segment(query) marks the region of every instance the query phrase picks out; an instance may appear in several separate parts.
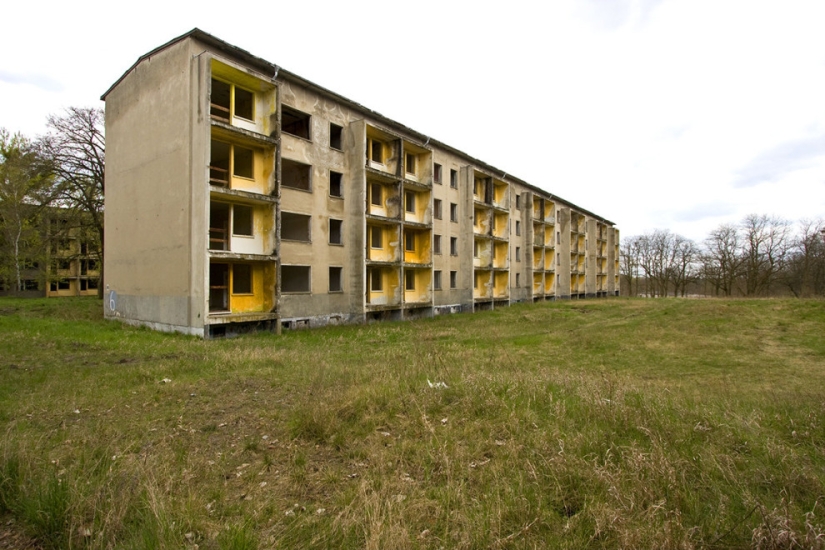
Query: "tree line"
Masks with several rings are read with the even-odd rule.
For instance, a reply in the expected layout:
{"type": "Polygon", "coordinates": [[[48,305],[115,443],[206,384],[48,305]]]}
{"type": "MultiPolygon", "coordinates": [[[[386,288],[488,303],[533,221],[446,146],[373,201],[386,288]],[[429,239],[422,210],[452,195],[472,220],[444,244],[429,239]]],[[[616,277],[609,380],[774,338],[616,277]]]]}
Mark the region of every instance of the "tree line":
{"type": "MultiPolygon", "coordinates": [[[[39,275],[41,284],[47,284],[56,271],[46,269],[57,241],[72,237],[82,237],[89,247],[85,251],[96,258],[102,280],[104,224],[103,213],[105,153],[104,115],[101,109],[72,107],[62,114],[48,116],[46,133],[33,139],[0,127],[0,287],[12,293],[23,292],[31,280],[24,274],[35,270],[39,275]]],[[[98,293],[102,294],[102,285],[98,285],[98,293]]]]}
{"type": "Polygon", "coordinates": [[[773,296],[790,295],[798,297],[825,296],[825,220],[801,220],[795,224],[774,216],[750,214],[737,224],[723,224],[715,229],[700,243],[660,228],[652,232],[623,239],[620,246],[621,291],[623,295],[656,297],[693,295],[730,296],[773,296]]]}

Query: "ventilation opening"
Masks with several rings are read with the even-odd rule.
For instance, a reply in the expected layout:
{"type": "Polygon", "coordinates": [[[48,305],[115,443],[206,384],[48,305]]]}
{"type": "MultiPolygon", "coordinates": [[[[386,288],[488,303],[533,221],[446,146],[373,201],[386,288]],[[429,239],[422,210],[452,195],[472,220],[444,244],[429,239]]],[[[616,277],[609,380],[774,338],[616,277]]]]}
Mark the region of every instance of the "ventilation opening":
{"type": "Polygon", "coordinates": [[[310,115],[297,110],[288,106],[282,105],[282,132],[309,140],[310,138],[310,115]]]}
{"type": "Polygon", "coordinates": [[[281,289],[283,293],[303,293],[310,292],[310,266],[282,266],[281,271],[281,289]]]}
{"type": "Polygon", "coordinates": [[[310,227],[311,216],[306,215],[284,212],[283,211],[281,221],[281,238],[284,240],[289,240],[305,242],[310,242],[311,238],[310,227]]]}
{"type": "Polygon", "coordinates": [[[282,185],[286,187],[309,191],[311,190],[311,166],[283,158],[282,163],[282,185]]]}

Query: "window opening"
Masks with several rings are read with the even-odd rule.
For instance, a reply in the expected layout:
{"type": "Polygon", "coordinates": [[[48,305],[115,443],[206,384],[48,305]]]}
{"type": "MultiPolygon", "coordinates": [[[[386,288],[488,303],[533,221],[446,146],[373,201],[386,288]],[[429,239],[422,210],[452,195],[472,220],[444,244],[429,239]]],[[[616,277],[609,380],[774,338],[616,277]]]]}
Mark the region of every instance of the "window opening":
{"type": "Polygon", "coordinates": [[[341,173],[330,171],[330,196],[337,197],[342,197],[342,179],[343,175],[341,173]]]}
{"type": "Polygon", "coordinates": [[[521,235],[521,226],[520,221],[516,221],[516,235],[519,236],[521,235]]]}
{"type": "Polygon", "coordinates": [[[416,156],[411,153],[406,153],[405,158],[405,162],[406,172],[409,174],[415,175],[416,171],[416,156]]]}
{"type": "Polygon", "coordinates": [[[310,292],[310,266],[282,266],[281,271],[282,282],[281,283],[281,289],[283,293],[295,293],[310,292]]]}
{"type": "Polygon", "coordinates": [[[405,232],[405,250],[413,252],[415,251],[415,234],[411,232],[405,232]]]}
{"type": "Polygon", "coordinates": [[[237,205],[233,205],[233,235],[246,236],[253,236],[253,227],[254,225],[253,210],[250,206],[237,205]]]}
{"type": "Polygon", "coordinates": [[[330,266],[329,269],[329,292],[342,292],[342,267],[334,267],[330,266]]]}
{"type": "Polygon", "coordinates": [[[247,90],[234,86],[234,101],[234,116],[245,119],[250,121],[254,120],[254,94],[247,90]]]}
{"type": "Polygon", "coordinates": [[[415,291],[415,276],[414,272],[410,271],[405,271],[405,290],[410,291],[415,291]]]}
{"type": "Polygon", "coordinates": [[[450,271],[450,288],[453,289],[457,288],[457,271],[450,271]]]}
{"type": "Polygon", "coordinates": [[[453,257],[458,255],[457,241],[457,237],[451,237],[450,240],[450,253],[453,257]]]}
{"type": "Polygon", "coordinates": [[[374,139],[369,139],[369,149],[368,154],[371,161],[378,163],[383,163],[383,143],[379,141],[374,139]]]}
{"type": "Polygon", "coordinates": [[[379,292],[383,290],[383,280],[382,276],[381,271],[377,269],[372,269],[374,270],[370,270],[370,290],[374,292],[379,292]]]}
{"type": "Polygon", "coordinates": [[[232,291],[233,294],[252,294],[252,270],[250,264],[233,264],[232,291]]]}
{"type": "Polygon", "coordinates": [[[450,216],[451,222],[458,222],[458,205],[455,203],[451,203],[450,206],[450,216]]]}
{"type": "Polygon", "coordinates": [[[442,201],[439,199],[434,199],[433,208],[433,215],[435,219],[442,219],[442,201]]]}
{"type": "Polygon", "coordinates": [[[453,188],[458,188],[458,174],[456,170],[452,169],[450,171],[450,187],[453,188]]]}
{"type": "Polygon", "coordinates": [[[382,188],[381,184],[375,183],[370,185],[370,201],[372,205],[381,206],[383,205],[382,200],[382,188]]]}
{"type": "Polygon", "coordinates": [[[433,179],[434,183],[439,184],[443,183],[442,182],[442,167],[440,164],[434,163],[433,168],[433,179]]]}
{"type": "Polygon", "coordinates": [[[282,186],[307,191],[311,191],[311,166],[287,159],[282,159],[282,165],[281,172],[282,186]]]}
{"type": "Polygon", "coordinates": [[[288,106],[282,104],[282,132],[298,137],[310,140],[310,115],[288,106]]]}
{"type": "Polygon", "coordinates": [[[330,122],[330,147],[337,150],[342,150],[342,133],[343,127],[330,122]]]}
{"type": "Polygon", "coordinates": [[[329,222],[329,240],[330,244],[342,244],[342,220],[330,219],[329,222]]]}
{"type": "Polygon", "coordinates": [[[371,229],[371,248],[375,248],[379,249],[383,248],[383,232],[382,228],[373,226],[371,229]]]}
{"type": "Polygon", "coordinates": [[[406,212],[415,213],[416,209],[415,208],[415,193],[408,190],[405,194],[405,208],[406,212]]]}
{"type": "Polygon", "coordinates": [[[441,254],[441,235],[434,235],[433,240],[433,250],[434,254],[441,254]]]}
{"type": "Polygon", "coordinates": [[[254,154],[252,150],[247,148],[235,145],[233,147],[233,175],[240,177],[251,179],[254,179],[254,154]]]}
{"type": "Polygon", "coordinates": [[[434,270],[433,286],[434,290],[441,290],[442,288],[442,272],[438,270],[436,270],[435,272],[434,270]]]}
{"type": "Polygon", "coordinates": [[[516,261],[519,262],[521,261],[520,248],[521,247],[516,247],[515,251],[516,261]]]}
{"type": "Polygon", "coordinates": [[[281,238],[284,240],[289,240],[305,242],[311,242],[311,237],[310,227],[311,217],[307,215],[286,212],[282,212],[281,217],[281,238]]]}

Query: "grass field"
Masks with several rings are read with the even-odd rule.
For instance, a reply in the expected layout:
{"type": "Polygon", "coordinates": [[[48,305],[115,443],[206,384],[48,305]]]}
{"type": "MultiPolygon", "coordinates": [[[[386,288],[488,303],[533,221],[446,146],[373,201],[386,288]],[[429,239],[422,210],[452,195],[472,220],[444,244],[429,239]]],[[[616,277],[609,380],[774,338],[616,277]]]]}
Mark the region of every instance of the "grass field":
{"type": "Polygon", "coordinates": [[[520,305],[489,312],[405,323],[387,323],[205,341],[104,322],[96,299],[0,300],[0,524],[46,548],[373,548],[824,548],[825,537],[825,302],[793,300],[599,300],[520,305]]]}

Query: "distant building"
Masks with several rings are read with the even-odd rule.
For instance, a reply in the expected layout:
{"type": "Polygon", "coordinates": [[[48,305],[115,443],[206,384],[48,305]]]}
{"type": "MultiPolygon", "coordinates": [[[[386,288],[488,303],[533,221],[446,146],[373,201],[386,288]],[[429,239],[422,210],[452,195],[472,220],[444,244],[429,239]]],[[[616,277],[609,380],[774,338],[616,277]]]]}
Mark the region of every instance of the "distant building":
{"type": "Polygon", "coordinates": [[[142,56],[105,94],[107,146],[105,224],[106,318],[209,337],[254,328],[292,328],[349,322],[423,317],[450,312],[490,309],[515,302],[618,295],[618,232],[610,221],[353,102],[197,29],[142,56]]]}

